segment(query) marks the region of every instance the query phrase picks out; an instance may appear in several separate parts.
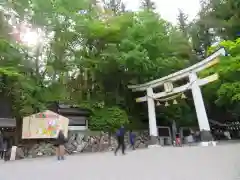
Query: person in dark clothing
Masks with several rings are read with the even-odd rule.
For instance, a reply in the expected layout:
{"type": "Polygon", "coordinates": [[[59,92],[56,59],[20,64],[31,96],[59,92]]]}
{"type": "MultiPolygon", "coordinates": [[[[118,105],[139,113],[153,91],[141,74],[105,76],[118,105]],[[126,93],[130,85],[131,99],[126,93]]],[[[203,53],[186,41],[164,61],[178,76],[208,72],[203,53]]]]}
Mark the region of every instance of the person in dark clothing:
{"type": "Polygon", "coordinates": [[[132,131],[131,129],[129,133],[129,138],[130,144],[133,150],[135,150],[135,135],[132,131]]]}
{"type": "Polygon", "coordinates": [[[0,130],[0,155],[1,159],[3,159],[4,151],[4,143],[3,138],[3,134],[0,130]]]}
{"type": "Polygon", "coordinates": [[[4,138],[3,142],[2,149],[1,159],[4,159],[5,161],[5,157],[7,152],[8,142],[7,138],[4,138]]]}
{"type": "Polygon", "coordinates": [[[64,153],[65,155],[64,149],[64,145],[66,141],[64,134],[62,130],[60,130],[58,134],[58,136],[56,140],[56,153],[58,160],[64,160],[64,153]]]}
{"type": "Polygon", "coordinates": [[[125,130],[124,126],[121,126],[121,128],[119,128],[116,134],[117,138],[118,145],[115,151],[115,154],[116,156],[118,151],[121,147],[122,151],[122,154],[125,155],[125,145],[124,140],[125,130]]]}

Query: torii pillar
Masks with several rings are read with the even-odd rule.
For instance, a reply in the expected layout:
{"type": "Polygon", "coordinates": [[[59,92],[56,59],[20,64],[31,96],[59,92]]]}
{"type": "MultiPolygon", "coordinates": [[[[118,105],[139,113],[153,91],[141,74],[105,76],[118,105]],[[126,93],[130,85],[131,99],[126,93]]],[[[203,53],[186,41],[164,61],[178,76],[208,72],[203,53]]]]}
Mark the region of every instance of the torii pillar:
{"type": "Polygon", "coordinates": [[[152,88],[148,88],[147,91],[147,99],[148,109],[149,125],[150,142],[149,144],[152,145],[157,144],[158,130],[156,121],[155,104],[154,99],[150,97],[152,97],[154,93],[153,94],[153,90],[152,88]]]}
{"type": "Polygon", "coordinates": [[[201,141],[206,142],[212,141],[213,139],[211,133],[210,127],[206,111],[202,95],[200,87],[198,84],[198,78],[196,73],[194,72],[193,72],[189,74],[189,80],[191,85],[191,89],[194,103],[197,117],[198,121],[199,129],[200,131],[201,141]]]}

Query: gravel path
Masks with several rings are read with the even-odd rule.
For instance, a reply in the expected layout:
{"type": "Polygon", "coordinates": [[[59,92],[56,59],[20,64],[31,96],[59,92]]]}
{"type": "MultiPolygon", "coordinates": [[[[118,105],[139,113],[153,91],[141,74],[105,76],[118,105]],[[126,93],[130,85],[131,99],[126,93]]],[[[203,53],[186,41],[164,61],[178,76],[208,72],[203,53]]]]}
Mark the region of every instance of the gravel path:
{"type": "Polygon", "coordinates": [[[129,151],[126,156],[119,155],[115,156],[111,153],[81,154],[83,155],[68,156],[66,160],[59,162],[54,158],[44,158],[24,160],[4,163],[5,162],[0,162],[0,180],[51,180],[55,179],[60,180],[156,180],[231,180],[240,179],[240,157],[239,153],[240,149],[240,144],[227,144],[214,147],[186,147],[178,148],[170,147],[146,149],[145,150],[129,151]]]}

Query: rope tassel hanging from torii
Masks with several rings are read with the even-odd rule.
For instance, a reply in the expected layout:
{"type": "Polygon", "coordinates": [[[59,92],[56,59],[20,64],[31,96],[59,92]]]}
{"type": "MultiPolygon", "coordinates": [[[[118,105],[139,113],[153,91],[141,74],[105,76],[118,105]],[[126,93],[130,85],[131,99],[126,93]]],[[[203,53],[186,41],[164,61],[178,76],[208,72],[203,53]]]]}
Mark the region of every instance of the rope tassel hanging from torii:
{"type": "Polygon", "coordinates": [[[166,107],[170,106],[171,105],[167,102],[173,100],[173,105],[179,104],[177,103],[179,102],[175,99],[179,97],[182,99],[186,99],[187,98],[184,93],[181,93],[164,99],[154,99],[158,102],[156,102],[156,106],[161,106],[161,102],[165,102],[165,107],[166,107]]]}
{"type": "Polygon", "coordinates": [[[158,101],[156,105],[159,106],[162,104],[158,101]]]}
{"type": "Polygon", "coordinates": [[[165,107],[168,107],[169,105],[169,104],[166,100],[165,107]]]}
{"type": "Polygon", "coordinates": [[[186,99],[186,97],[184,93],[182,93],[181,98],[182,99],[186,99]]]}
{"type": "Polygon", "coordinates": [[[173,102],[174,105],[178,104],[178,103],[175,99],[173,102]]]}

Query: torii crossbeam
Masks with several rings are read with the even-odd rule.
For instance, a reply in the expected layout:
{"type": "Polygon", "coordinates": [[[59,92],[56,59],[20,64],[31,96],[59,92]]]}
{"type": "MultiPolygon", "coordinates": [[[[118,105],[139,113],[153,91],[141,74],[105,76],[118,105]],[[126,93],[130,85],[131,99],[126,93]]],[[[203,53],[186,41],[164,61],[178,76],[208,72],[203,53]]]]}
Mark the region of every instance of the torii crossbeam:
{"type": "Polygon", "coordinates": [[[187,68],[174,73],[156,80],[151,81],[147,83],[138,85],[130,85],[127,87],[133,90],[131,91],[146,91],[146,96],[137,98],[136,101],[139,102],[143,102],[147,101],[148,105],[149,128],[150,132],[151,141],[150,142],[151,145],[157,144],[157,139],[158,133],[156,121],[155,106],[155,99],[161,98],[183,92],[188,90],[192,91],[193,98],[197,116],[200,131],[201,135],[201,140],[204,142],[208,142],[212,141],[212,136],[210,131],[210,127],[207,115],[205,108],[203,99],[200,87],[214,81],[218,79],[218,74],[214,74],[202,79],[198,79],[197,73],[201,71],[218,63],[219,61],[218,57],[222,55],[224,56],[226,53],[224,48],[222,48],[217,51],[205,59],[200,62],[193,65],[187,68]],[[182,86],[178,87],[173,87],[173,82],[180,80],[187,77],[188,77],[189,81],[188,83],[182,86]],[[156,88],[160,86],[164,86],[164,92],[154,93],[152,88],[156,88]]]}

